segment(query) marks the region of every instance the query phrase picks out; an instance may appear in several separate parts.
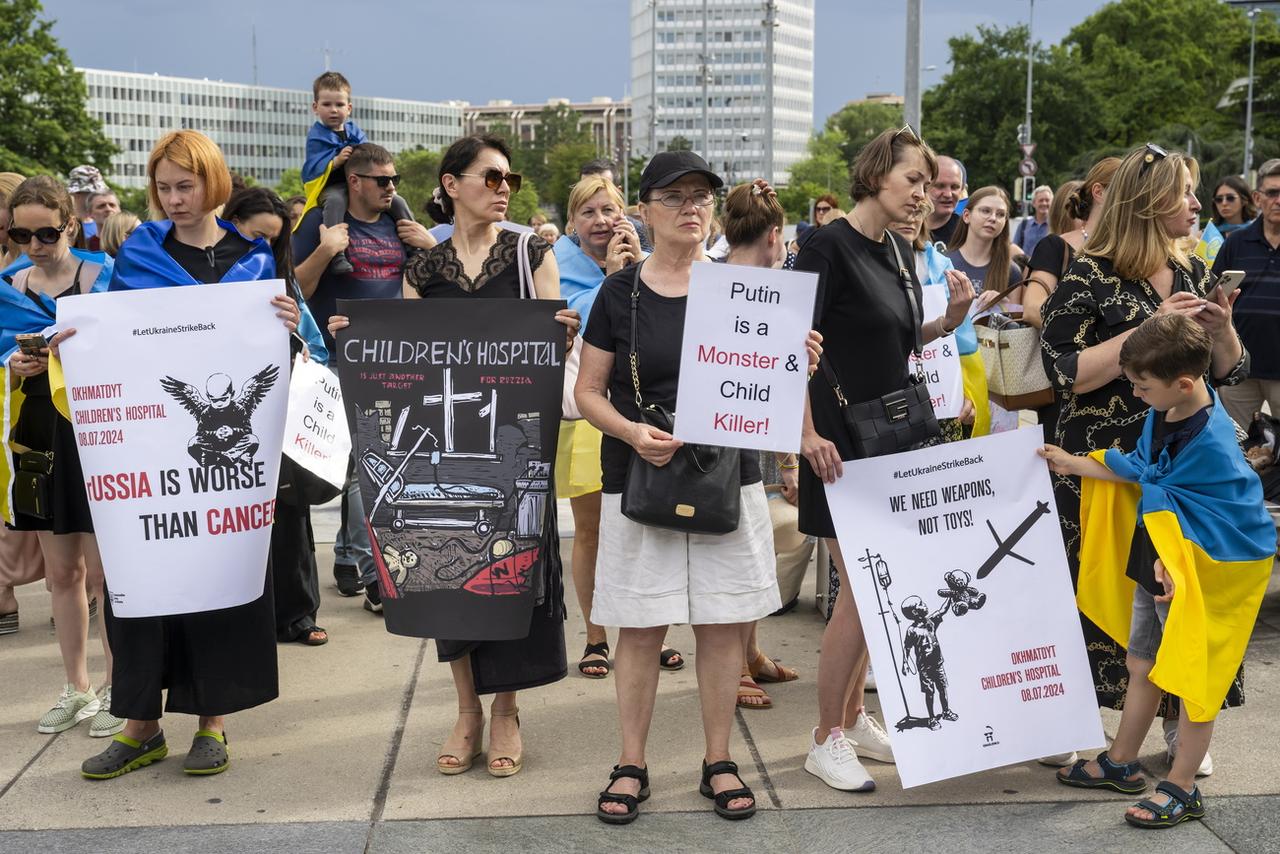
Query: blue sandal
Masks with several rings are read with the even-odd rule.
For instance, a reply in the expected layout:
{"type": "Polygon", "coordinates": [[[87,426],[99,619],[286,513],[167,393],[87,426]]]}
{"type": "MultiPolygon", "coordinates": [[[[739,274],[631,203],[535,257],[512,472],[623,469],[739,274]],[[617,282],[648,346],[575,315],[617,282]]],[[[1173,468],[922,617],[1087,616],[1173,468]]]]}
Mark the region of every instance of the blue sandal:
{"type": "Polygon", "coordinates": [[[1125,819],[1130,825],[1141,828],[1167,828],[1172,827],[1184,821],[1203,818],[1205,811],[1203,802],[1197,785],[1191,792],[1187,792],[1169,781],[1165,780],[1156,785],[1156,792],[1166,794],[1169,799],[1163,804],[1156,804],[1150,799],[1144,799],[1136,803],[1135,807],[1152,812],[1154,819],[1142,819],[1126,812],[1125,819]]]}
{"type": "Polygon", "coordinates": [[[1056,774],[1057,779],[1061,784],[1074,787],[1092,789],[1109,789],[1125,794],[1139,794],[1147,789],[1147,781],[1145,777],[1140,776],[1135,780],[1126,779],[1135,774],[1140,774],[1142,768],[1138,761],[1122,764],[1113,763],[1105,750],[1095,758],[1104,774],[1100,777],[1091,776],[1083,769],[1088,760],[1080,759],[1068,769],[1059,770],[1056,774]]]}

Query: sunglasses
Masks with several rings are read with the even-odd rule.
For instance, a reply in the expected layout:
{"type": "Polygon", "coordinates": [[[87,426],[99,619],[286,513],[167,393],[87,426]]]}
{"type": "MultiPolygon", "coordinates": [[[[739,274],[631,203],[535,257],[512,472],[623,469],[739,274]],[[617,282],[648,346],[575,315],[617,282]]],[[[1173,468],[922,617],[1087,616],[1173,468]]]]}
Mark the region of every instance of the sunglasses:
{"type": "Polygon", "coordinates": [[[60,227],[42,227],[34,230],[23,228],[11,227],[8,231],[9,240],[16,245],[23,246],[28,244],[34,238],[44,245],[56,245],[69,223],[65,223],[60,227]]]}
{"type": "Polygon", "coordinates": [[[919,140],[920,138],[914,129],[908,124],[907,124],[894,133],[895,138],[904,134],[914,139],[919,140]]]}
{"type": "Polygon", "coordinates": [[[471,173],[459,173],[460,176],[481,178],[488,189],[497,192],[505,180],[508,185],[512,194],[518,193],[522,185],[522,175],[514,172],[504,173],[495,168],[490,168],[479,174],[471,173]]]}
{"type": "Polygon", "coordinates": [[[401,181],[401,176],[397,174],[388,176],[384,175],[375,176],[358,173],[354,173],[357,177],[374,181],[380,189],[385,189],[394,184],[398,185],[401,181]]]}
{"type": "Polygon", "coordinates": [[[1168,157],[1168,152],[1159,146],[1149,142],[1145,146],[1145,153],[1143,159],[1143,163],[1139,170],[1139,176],[1144,175],[1154,162],[1168,157]]]}
{"type": "MultiPolygon", "coordinates": [[[[1264,190],[1257,191],[1263,196],[1269,200],[1273,200],[1280,199],[1280,188],[1271,188],[1264,190]]],[[[11,229],[10,236],[14,233],[11,229]]]]}
{"type": "Polygon", "coordinates": [[[1215,203],[1234,202],[1238,200],[1239,196],[1235,194],[1224,194],[1220,195],[1216,195],[1212,198],[1215,203]]]}
{"type": "Polygon", "coordinates": [[[824,213],[828,212],[833,209],[828,205],[820,205],[815,207],[815,213],[824,213]]]}

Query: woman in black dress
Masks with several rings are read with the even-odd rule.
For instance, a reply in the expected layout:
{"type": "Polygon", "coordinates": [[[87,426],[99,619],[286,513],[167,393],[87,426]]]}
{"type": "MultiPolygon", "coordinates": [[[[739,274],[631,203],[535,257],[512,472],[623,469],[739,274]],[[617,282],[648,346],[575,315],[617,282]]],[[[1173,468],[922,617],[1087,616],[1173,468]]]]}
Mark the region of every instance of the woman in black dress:
{"type": "MultiPolygon", "coordinates": [[[[1206,327],[1215,340],[1210,379],[1217,386],[1236,384],[1247,377],[1248,357],[1232,325],[1230,302],[1218,291],[1211,299],[1212,277],[1201,258],[1184,253],[1180,243],[1192,233],[1200,206],[1194,193],[1199,167],[1193,158],[1150,145],[1128,153],[1114,174],[1098,223],[1043,308],[1042,355],[1047,373],[1059,393],[1061,405],[1053,442],[1076,455],[1106,448],[1133,450],[1139,439],[1148,407],[1135,397],[1117,362],[1120,347],[1131,331],[1155,314],[1187,314],[1206,327]]],[[[1099,707],[1121,709],[1128,679],[1124,651],[1087,619],[1082,617],[1099,707]]],[[[1077,477],[1055,476],[1055,495],[1073,581],[1078,576],[1080,540],[1080,483],[1077,477]]],[[[1242,683],[1238,680],[1228,697],[1229,706],[1242,702],[1242,683]]],[[[1166,704],[1166,731],[1176,733],[1176,712],[1166,704]]],[[[1099,773],[1092,762],[1087,773],[1099,773]]]]}
{"type": "MultiPolygon", "coordinates": [[[[438,660],[450,663],[458,697],[459,717],[437,760],[437,769],[448,776],[468,770],[479,753],[485,720],[479,695],[493,693],[487,771],[498,778],[515,775],[523,766],[516,691],[556,682],[568,675],[564,633],[563,585],[555,502],[548,502],[541,553],[547,557],[535,576],[544,580],[527,638],[510,641],[462,642],[436,638],[438,660]]],[[[405,268],[405,298],[517,299],[522,297],[517,255],[520,233],[497,226],[505,219],[510,194],[520,188],[521,176],[510,172],[509,151],[503,141],[485,135],[459,138],[444,154],[439,171],[440,184],[426,210],[439,223],[453,222],[453,235],[429,250],[415,256],[405,268]]],[[[559,273],[550,245],[534,234],[527,247],[536,298],[559,299],[559,273]]],[[[556,317],[568,327],[571,347],[579,322],[577,311],[564,309],[556,317]]],[[[347,317],[334,315],[327,324],[332,335],[349,325],[347,317]]]]}
{"type": "MultiPolygon", "coordinates": [[[[851,194],[857,206],[848,216],[830,221],[803,243],[794,267],[820,275],[816,325],[826,343],[824,355],[842,384],[844,394],[851,403],[873,400],[908,385],[908,358],[914,343],[913,319],[889,240],[894,241],[903,260],[914,259],[913,247],[899,235],[886,232],[891,222],[911,219],[925,199],[927,189],[938,173],[935,153],[908,128],[882,133],[862,150],[855,164],[851,194]]],[[[825,539],[842,581],[832,615],[824,633],[818,675],[819,725],[812,731],[806,769],[836,789],[866,791],[875,788],[842,730],[848,699],[849,707],[861,707],[868,659],[865,641],[823,486],[842,476],[841,460],[863,456],[849,435],[833,391],[821,371],[809,383],[799,482],[800,530],[825,539]]],[[[966,276],[953,270],[948,271],[949,305],[945,316],[924,321],[924,341],[954,332],[967,314],[974,292],[966,276]]],[[[918,305],[922,295],[913,264],[908,265],[918,305]]]]}
{"type": "MultiPolygon", "coordinates": [[[[258,599],[240,606],[204,612],[158,617],[116,618],[106,596],[107,628],[114,651],[112,713],[128,719],[124,730],[105,751],[82,762],[82,775],[93,780],[117,777],[165,757],[169,751],[160,724],[162,712],[198,715],[198,729],[183,765],[186,774],[215,775],[230,767],[224,716],[274,700],[279,695],[271,572],[264,562],[264,592],[258,599]]],[[[274,279],[276,261],[264,240],[248,240],[213,213],[230,196],[231,178],[220,151],[212,141],[196,131],[175,131],[159,139],[148,160],[149,199],[153,209],[162,211],[169,219],[141,224],[121,248],[110,290],[274,279]]],[[[297,328],[299,309],[292,299],[281,294],[270,301],[288,332],[297,328]]]]}

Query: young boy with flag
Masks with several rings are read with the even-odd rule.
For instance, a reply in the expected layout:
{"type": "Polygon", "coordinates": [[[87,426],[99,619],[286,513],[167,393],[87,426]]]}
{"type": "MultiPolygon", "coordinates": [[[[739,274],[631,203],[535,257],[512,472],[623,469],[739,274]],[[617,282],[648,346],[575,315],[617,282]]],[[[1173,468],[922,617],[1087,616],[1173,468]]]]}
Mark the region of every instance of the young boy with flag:
{"type": "Polygon", "coordinates": [[[1277,551],[1275,530],[1264,506],[1261,484],[1237,445],[1234,424],[1204,379],[1211,360],[1212,340],[1201,325],[1186,315],[1172,314],[1149,318],[1123,342],[1118,361],[1139,399],[1151,406],[1136,450],[1127,454],[1113,448],[1078,457],[1048,444],[1040,452],[1056,473],[1082,477],[1082,540],[1077,600],[1081,611],[1127,649],[1128,685],[1121,722],[1110,750],[1057,773],[1062,784],[1137,794],[1147,789],[1137,756],[1165,691],[1182,701],[1177,750],[1168,779],[1156,785],[1156,794],[1127,809],[1125,821],[1138,827],[1163,828],[1204,816],[1204,804],[1194,776],[1208,748],[1216,716],[1241,665],[1277,551]]]}

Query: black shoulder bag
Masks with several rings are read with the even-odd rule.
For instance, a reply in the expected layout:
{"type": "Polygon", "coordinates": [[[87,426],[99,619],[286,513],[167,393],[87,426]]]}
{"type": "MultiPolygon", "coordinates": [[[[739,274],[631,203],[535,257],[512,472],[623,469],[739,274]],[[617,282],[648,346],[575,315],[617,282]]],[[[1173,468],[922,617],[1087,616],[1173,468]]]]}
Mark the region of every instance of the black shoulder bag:
{"type": "MultiPolygon", "coordinates": [[[[720,535],[736,530],[739,523],[741,486],[738,448],[684,444],[665,466],[657,467],[633,452],[621,500],[623,516],[641,524],[688,533],[720,535]]],[[[659,404],[644,404],[640,388],[637,351],[637,322],[641,264],[636,266],[630,305],[631,352],[629,358],[636,403],[643,422],[669,433],[673,430],[674,414],[659,404]]]]}
{"type": "Polygon", "coordinates": [[[838,377],[828,359],[820,359],[820,366],[835,395],[847,427],[863,457],[875,457],[913,449],[940,435],[940,428],[935,415],[924,377],[922,355],[922,313],[913,290],[911,277],[895,239],[886,230],[885,235],[898,265],[898,275],[908,302],[914,337],[913,352],[916,357],[916,372],[906,387],[869,401],[850,403],[843,394],[838,377]]]}

